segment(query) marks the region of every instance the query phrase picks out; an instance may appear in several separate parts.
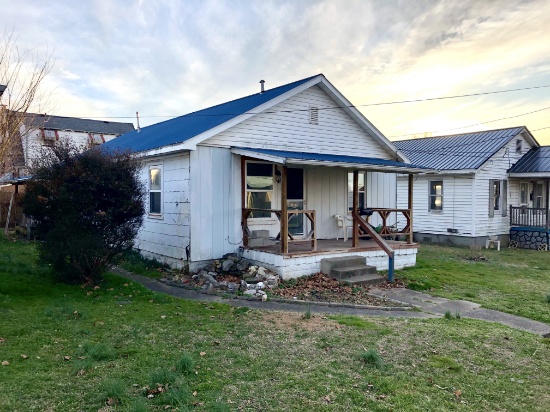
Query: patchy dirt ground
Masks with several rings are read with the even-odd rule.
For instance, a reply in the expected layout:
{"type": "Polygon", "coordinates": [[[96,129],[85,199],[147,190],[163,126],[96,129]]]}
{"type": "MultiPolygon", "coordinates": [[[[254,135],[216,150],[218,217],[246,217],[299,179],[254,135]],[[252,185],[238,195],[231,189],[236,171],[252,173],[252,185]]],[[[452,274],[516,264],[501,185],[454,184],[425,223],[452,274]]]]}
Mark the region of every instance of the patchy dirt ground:
{"type": "MultiPolygon", "coordinates": [[[[370,287],[353,287],[320,273],[310,276],[288,281],[282,281],[277,288],[271,290],[271,294],[280,297],[290,299],[294,298],[302,300],[332,302],[337,302],[379,306],[396,306],[395,302],[388,302],[372,296],[368,294],[370,287]]],[[[394,282],[393,284],[387,283],[376,285],[376,287],[386,289],[406,286],[400,282],[394,282]]]]}

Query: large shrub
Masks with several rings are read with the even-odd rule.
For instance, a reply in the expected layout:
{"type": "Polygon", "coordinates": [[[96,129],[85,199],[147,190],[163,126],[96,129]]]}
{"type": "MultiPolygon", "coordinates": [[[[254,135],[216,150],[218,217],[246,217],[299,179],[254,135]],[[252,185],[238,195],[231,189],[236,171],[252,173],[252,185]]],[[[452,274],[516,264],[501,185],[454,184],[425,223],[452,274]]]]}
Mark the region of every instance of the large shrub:
{"type": "Polygon", "coordinates": [[[112,263],[125,251],[131,248],[135,237],[143,221],[144,205],[144,189],[139,178],[139,163],[129,154],[111,154],[103,152],[98,148],[84,151],[66,144],[51,149],[47,155],[43,155],[33,170],[33,180],[28,183],[23,203],[24,213],[33,218],[36,233],[41,241],[39,247],[40,256],[43,261],[52,265],[52,268],[61,279],[68,282],[97,282],[108,267],[112,263]]]}

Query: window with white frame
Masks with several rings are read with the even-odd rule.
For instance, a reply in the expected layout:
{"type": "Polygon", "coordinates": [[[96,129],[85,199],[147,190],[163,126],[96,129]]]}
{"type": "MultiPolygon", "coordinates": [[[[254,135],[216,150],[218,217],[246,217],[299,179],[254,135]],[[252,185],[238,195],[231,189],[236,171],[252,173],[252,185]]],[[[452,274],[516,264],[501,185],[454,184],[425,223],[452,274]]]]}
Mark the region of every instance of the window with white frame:
{"type": "Polygon", "coordinates": [[[429,204],[429,211],[442,211],[443,207],[443,183],[442,179],[437,181],[430,181],[429,184],[430,195],[429,204]]]}
{"type": "Polygon", "coordinates": [[[491,190],[493,195],[491,205],[493,210],[496,211],[500,210],[501,202],[501,181],[499,180],[494,180],[492,181],[491,190]]]}
{"type": "Polygon", "coordinates": [[[521,182],[520,185],[520,204],[523,205],[527,205],[529,200],[529,183],[525,182],[521,182]]]}
{"type": "MultiPolygon", "coordinates": [[[[247,161],[246,164],[246,208],[267,209],[272,209],[274,184],[273,181],[273,164],[268,163],[247,161]]],[[[271,212],[265,211],[256,211],[251,213],[250,218],[271,218],[271,212]]]]}
{"type": "MultiPolygon", "coordinates": [[[[366,172],[358,172],[358,190],[359,198],[358,207],[361,209],[366,208],[366,172]]],[[[348,211],[351,211],[353,208],[353,172],[348,172],[348,211]]]]}
{"type": "Polygon", "coordinates": [[[538,181],[535,185],[534,192],[534,200],[533,198],[535,208],[542,208],[543,206],[543,183],[538,181]]]}
{"type": "Polygon", "coordinates": [[[149,166],[149,215],[155,215],[160,216],[162,212],[162,170],[161,166],[149,166]]]}

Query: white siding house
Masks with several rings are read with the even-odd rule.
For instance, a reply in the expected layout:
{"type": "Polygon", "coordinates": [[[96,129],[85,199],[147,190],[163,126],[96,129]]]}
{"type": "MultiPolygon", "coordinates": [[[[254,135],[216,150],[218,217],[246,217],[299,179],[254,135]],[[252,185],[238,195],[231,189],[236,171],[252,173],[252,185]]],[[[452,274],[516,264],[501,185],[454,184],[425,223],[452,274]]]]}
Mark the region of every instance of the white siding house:
{"type": "MultiPolygon", "coordinates": [[[[334,215],[351,216],[354,171],[358,176],[358,195],[362,200],[361,207],[375,208],[370,224],[384,224],[377,209],[396,209],[396,173],[417,173],[426,169],[413,165],[322,76],[318,75],[150,126],[124,135],[105,144],[104,149],[131,149],[144,158],[143,178],[150,191],[147,215],[136,244],[141,253],[179,267],[187,266],[194,270],[228,253],[236,253],[289,277],[317,272],[322,257],[361,254],[380,269],[388,268],[389,261],[385,251],[371,241],[364,240],[342,241],[343,229],[334,215]]],[[[394,241],[395,268],[415,264],[417,244],[394,241]]],[[[402,212],[392,211],[385,222],[387,226],[395,222],[397,214],[408,215],[408,209],[402,212]]],[[[401,229],[407,234],[406,219],[402,219],[401,229]]]]}
{"type": "MultiPolygon", "coordinates": [[[[533,147],[538,147],[538,143],[525,126],[505,129],[448,136],[398,141],[393,143],[415,163],[435,169],[432,173],[419,175],[414,181],[414,217],[413,228],[416,241],[444,242],[465,245],[484,245],[489,236],[496,236],[507,245],[510,229],[509,205],[516,204],[519,191],[519,183],[514,179],[509,179],[508,171],[517,162],[533,147]]],[[[407,189],[406,179],[399,177],[397,185],[398,206],[402,206],[406,203],[407,189]]]]}

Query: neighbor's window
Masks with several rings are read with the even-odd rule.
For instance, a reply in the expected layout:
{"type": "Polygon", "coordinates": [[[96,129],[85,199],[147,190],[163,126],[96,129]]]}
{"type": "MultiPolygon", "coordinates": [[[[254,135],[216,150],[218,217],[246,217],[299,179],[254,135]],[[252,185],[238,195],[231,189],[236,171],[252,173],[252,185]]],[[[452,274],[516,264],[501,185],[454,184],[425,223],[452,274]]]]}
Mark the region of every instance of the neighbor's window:
{"type": "MultiPolygon", "coordinates": [[[[366,207],[366,176],[365,172],[358,172],[358,186],[359,202],[358,208],[362,209],[366,207]]],[[[348,172],[348,211],[351,211],[353,208],[353,172],[348,172]]]]}
{"type": "Polygon", "coordinates": [[[99,145],[105,142],[104,136],[101,134],[94,134],[90,133],[89,135],[90,143],[93,145],[99,145]]]}
{"type": "Polygon", "coordinates": [[[149,213],[153,215],[160,215],[162,212],[162,169],[158,166],[153,166],[149,168],[149,213]]]}
{"type": "Polygon", "coordinates": [[[59,138],[58,133],[56,130],[42,129],[41,132],[42,132],[43,144],[46,146],[53,146],[55,143],[59,138]]]}
{"type": "Polygon", "coordinates": [[[495,211],[500,210],[501,198],[501,182],[498,180],[494,180],[493,183],[493,189],[492,187],[493,195],[493,208],[495,211]]]}
{"type": "Polygon", "coordinates": [[[521,182],[520,185],[520,203],[521,205],[525,205],[528,204],[528,198],[529,190],[528,192],[529,184],[526,182],[521,182]]]}
{"type": "Polygon", "coordinates": [[[516,152],[517,154],[521,154],[522,152],[522,139],[517,139],[516,142],[516,152]]]}
{"type": "Polygon", "coordinates": [[[430,181],[430,196],[429,211],[442,211],[443,207],[443,181],[430,181]]]}
{"type": "Polygon", "coordinates": [[[534,195],[534,207],[537,208],[542,208],[543,206],[543,183],[539,182],[537,182],[535,186],[534,195]]]}
{"type": "MultiPolygon", "coordinates": [[[[268,163],[250,162],[246,162],[246,208],[267,209],[272,209],[273,193],[273,165],[268,163]]],[[[271,217],[271,212],[265,211],[257,211],[250,214],[251,218],[267,218],[271,217]]]]}

